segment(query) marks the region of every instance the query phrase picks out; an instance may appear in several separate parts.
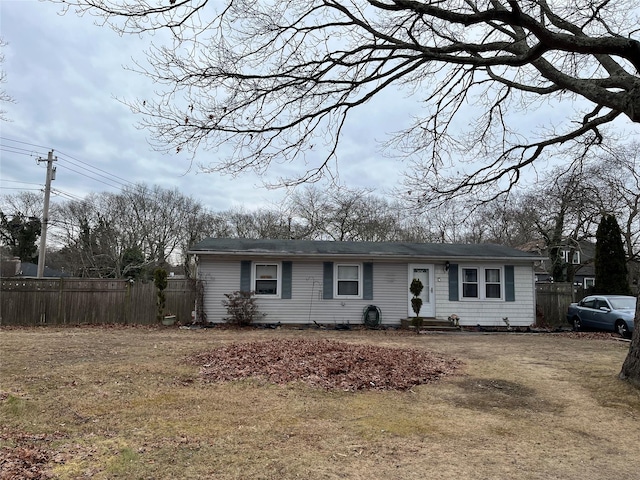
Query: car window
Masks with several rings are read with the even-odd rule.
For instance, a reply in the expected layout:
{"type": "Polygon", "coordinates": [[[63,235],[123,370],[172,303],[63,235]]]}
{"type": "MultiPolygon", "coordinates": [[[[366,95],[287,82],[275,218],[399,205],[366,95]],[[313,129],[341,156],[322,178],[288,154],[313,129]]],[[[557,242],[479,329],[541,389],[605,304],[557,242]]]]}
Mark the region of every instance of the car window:
{"type": "Polygon", "coordinates": [[[582,300],[581,305],[581,306],[589,308],[594,308],[595,299],[593,298],[586,298],[582,300]]]}
{"type": "Polygon", "coordinates": [[[629,298],[620,297],[616,298],[611,298],[610,301],[613,308],[617,310],[623,310],[627,309],[631,310],[635,310],[636,304],[636,298],[629,298]]]}
{"type": "Polygon", "coordinates": [[[598,299],[595,301],[595,305],[594,307],[595,309],[599,309],[603,307],[610,309],[610,308],[606,300],[602,299],[598,299]]]}

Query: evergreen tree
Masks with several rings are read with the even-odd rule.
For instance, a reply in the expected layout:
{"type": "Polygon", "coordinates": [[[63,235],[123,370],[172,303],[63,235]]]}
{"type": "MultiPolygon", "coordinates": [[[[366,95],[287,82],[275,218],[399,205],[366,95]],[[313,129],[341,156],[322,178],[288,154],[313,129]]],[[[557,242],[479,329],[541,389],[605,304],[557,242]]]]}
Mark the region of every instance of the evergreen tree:
{"type": "Polygon", "coordinates": [[[595,265],[596,280],[595,287],[597,293],[606,294],[631,294],[628,278],[628,272],[622,240],[621,231],[614,215],[604,215],[598,227],[596,234],[596,242],[595,265]]]}
{"type": "Polygon", "coordinates": [[[0,241],[9,248],[11,255],[19,257],[21,261],[29,262],[33,262],[37,261],[38,253],[38,248],[37,241],[41,233],[41,221],[36,217],[27,217],[19,213],[15,215],[10,219],[2,212],[0,212],[0,241]]]}

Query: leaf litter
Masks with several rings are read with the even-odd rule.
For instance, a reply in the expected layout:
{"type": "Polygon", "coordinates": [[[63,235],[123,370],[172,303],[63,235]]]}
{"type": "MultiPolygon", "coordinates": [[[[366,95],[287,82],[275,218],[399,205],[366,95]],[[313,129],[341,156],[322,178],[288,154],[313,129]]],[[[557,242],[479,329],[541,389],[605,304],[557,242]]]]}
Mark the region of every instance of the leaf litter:
{"type": "Polygon", "coordinates": [[[407,390],[417,385],[434,382],[446,375],[454,375],[463,363],[458,360],[418,349],[400,348],[348,343],[331,340],[289,339],[274,339],[276,340],[232,344],[189,357],[188,362],[201,366],[200,375],[205,382],[220,382],[252,378],[265,379],[272,383],[282,385],[292,382],[299,381],[314,387],[330,390],[356,391],[367,390],[407,390]]]}

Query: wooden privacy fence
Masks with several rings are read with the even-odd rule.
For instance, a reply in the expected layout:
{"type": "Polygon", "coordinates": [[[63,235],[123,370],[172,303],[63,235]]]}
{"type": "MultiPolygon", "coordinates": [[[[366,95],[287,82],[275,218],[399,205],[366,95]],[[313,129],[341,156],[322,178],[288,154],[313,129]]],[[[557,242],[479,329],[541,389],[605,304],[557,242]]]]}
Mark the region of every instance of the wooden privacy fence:
{"type": "Polygon", "coordinates": [[[554,328],[563,327],[568,327],[569,325],[566,319],[566,314],[569,304],[575,301],[574,285],[570,283],[551,283],[547,284],[536,284],[536,290],[537,310],[542,313],[541,326],[546,326],[554,328]]]}
{"type": "MultiPolygon", "coordinates": [[[[116,280],[63,278],[57,279],[12,278],[2,280],[0,295],[0,325],[7,326],[102,324],[138,324],[149,325],[157,323],[157,292],[153,282],[130,282],[126,280],[116,280]]],[[[177,316],[177,320],[185,323],[191,321],[191,312],[195,309],[196,291],[196,281],[170,278],[165,292],[166,298],[166,310],[177,316]]]]}

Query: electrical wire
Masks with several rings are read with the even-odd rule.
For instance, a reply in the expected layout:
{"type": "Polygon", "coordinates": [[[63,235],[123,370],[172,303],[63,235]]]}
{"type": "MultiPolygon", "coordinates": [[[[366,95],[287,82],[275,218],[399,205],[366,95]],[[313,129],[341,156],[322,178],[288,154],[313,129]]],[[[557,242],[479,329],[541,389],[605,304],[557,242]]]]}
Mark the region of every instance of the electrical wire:
{"type": "MultiPolygon", "coordinates": [[[[124,178],[97,167],[95,167],[69,154],[55,150],[50,149],[42,145],[2,136],[0,136],[0,140],[26,146],[33,147],[47,151],[54,151],[57,153],[56,158],[59,167],[66,169],[84,177],[105,185],[109,187],[121,190],[129,186],[135,186],[135,183],[124,178]],[[73,168],[65,163],[81,168],[73,168]]],[[[0,145],[0,150],[10,153],[23,155],[32,157],[45,158],[48,154],[43,154],[30,149],[4,143],[0,145]]]]}

